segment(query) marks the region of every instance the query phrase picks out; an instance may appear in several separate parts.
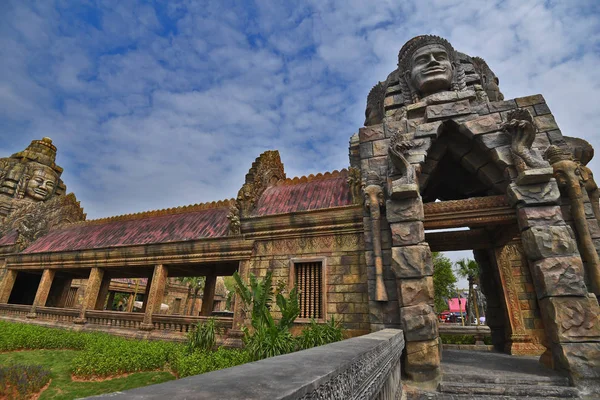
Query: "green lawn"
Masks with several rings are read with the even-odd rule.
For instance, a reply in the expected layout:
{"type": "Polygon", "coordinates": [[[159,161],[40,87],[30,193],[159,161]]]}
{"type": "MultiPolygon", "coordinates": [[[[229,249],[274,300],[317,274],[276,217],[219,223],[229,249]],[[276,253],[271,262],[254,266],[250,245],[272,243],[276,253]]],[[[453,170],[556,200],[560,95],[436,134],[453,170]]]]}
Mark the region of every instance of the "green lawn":
{"type": "Polygon", "coordinates": [[[51,386],[41,395],[40,400],[53,399],[73,399],[135,388],[163,382],[175,379],[169,372],[142,372],[132,374],[126,377],[113,379],[100,382],[75,382],[71,380],[70,368],[72,359],[80,352],[73,350],[32,350],[4,353],[0,354],[0,365],[6,365],[12,362],[23,364],[38,364],[51,369],[51,386]]]}

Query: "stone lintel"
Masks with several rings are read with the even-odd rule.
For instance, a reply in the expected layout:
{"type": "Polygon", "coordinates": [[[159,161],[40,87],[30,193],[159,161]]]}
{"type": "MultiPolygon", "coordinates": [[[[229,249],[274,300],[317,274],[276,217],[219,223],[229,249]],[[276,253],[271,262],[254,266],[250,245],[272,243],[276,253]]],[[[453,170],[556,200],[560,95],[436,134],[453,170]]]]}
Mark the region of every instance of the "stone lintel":
{"type": "Polygon", "coordinates": [[[429,122],[456,117],[469,114],[472,112],[470,105],[469,100],[461,100],[456,102],[434,105],[427,106],[426,113],[426,121],[429,122]]]}

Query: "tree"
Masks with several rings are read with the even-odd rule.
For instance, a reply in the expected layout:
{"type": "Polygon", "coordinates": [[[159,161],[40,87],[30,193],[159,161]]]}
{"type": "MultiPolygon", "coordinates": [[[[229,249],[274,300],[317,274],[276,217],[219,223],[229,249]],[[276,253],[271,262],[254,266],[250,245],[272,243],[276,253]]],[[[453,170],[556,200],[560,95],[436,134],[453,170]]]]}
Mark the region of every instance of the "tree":
{"type": "MultiPolygon", "coordinates": [[[[475,302],[473,302],[473,283],[478,279],[479,275],[479,266],[475,260],[469,259],[462,259],[456,262],[457,267],[457,273],[460,277],[467,278],[469,283],[469,289],[467,303],[467,314],[469,317],[467,320],[467,325],[470,325],[471,315],[471,311],[474,308],[470,305],[475,302]]],[[[479,319],[477,306],[475,305],[476,314],[476,318],[479,319]]],[[[477,320],[477,324],[480,322],[477,320]]]]}
{"type": "MultiPolygon", "coordinates": [[[[189,277],[179,278],[179,281],[184,284],[188,286],[188,300],[190,295],[192,295],[192,300],[191,309],[189,315],[193,315],[197,297],[200,290],[204,288],[205,281],[205,277],[189,277]]],[[[187,314],[188,303],[187,300],[184,309],[184,315],[188,315],[187,314]]]]}
{"type": "Polygon", "coordinates": [[[438,313],[448,309],[448,299],[452,297],[453,291],[453,287],[457,280],[452,269],[452,261],[442,253],[434,252],[433,257],[434,274],[433,272],[434,290],[435,297],[434,299],[435,309],[438,313]]]}

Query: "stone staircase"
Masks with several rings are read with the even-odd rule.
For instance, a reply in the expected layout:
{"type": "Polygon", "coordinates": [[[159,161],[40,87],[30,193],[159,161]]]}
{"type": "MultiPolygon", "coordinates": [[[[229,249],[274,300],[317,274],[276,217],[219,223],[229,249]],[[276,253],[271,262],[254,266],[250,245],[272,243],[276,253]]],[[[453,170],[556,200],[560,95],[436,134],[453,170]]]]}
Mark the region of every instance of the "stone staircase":
{"type": "Polygon", "coordinates": [[[407,400],[425,399],[436,400],[462,400],[467,399],[496,400],[545,399],[581,399],[578,389],[570,386],[568,378],[539,364],[536,357],[520,357],[497,353],[468,351],[444,350],[442,360],[442,377],[436,392],[420,390],[412,387],[405,391],[407,400]]]}

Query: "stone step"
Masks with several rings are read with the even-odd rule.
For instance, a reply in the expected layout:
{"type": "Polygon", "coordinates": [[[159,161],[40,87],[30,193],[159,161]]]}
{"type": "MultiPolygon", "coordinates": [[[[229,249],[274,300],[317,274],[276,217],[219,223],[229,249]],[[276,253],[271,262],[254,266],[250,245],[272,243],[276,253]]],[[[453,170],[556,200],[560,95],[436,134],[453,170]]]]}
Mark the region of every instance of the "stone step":
{"type": "Polygon", "coordinates": [[[442,393],[460,394],[473,396],[480,395],[487,395],[523,397],[538,397],[578,398],[579,394],[578,390],[572,387],[545,385],[515,385],[493,384],[480,383],[474,384],[471,382],[458,382],[454,383],[446,382],[441,382],[438,387],[438,391],[442,393]]]}
{"type": "MultiPolygon", "coordinates": [[[[486,395],[458,394],[443,393],[431,394],[428,393],[427,395],[412,399],[413,400],[472,400],[519,400],[523,399],[532,400],[554,400],[565,399],[562,397],[534,397],[528,396],[524,397],[520,396],[508,396],[486,395]]],[[[407,400],[411,400],[409,397],[407,400]]]]}
{"type": "Polygon", "coordinates": [[[569,381],[567,377],[561,376],[549,376],[505,375],[490,375],[448,373],[444,373],[442,377],[442,382],[455,383],[478,383],[504,385],[515,385],[558,386],[569,386],[569,381]]]}

